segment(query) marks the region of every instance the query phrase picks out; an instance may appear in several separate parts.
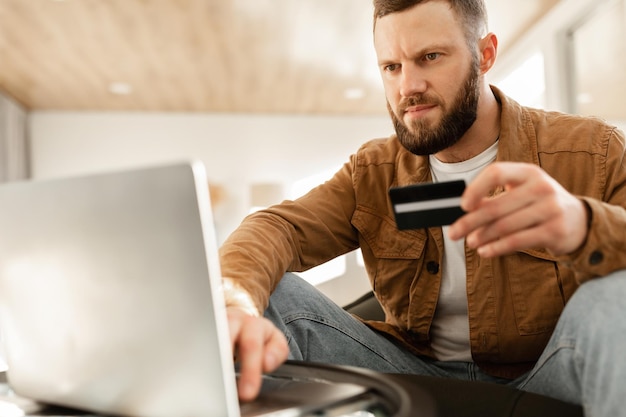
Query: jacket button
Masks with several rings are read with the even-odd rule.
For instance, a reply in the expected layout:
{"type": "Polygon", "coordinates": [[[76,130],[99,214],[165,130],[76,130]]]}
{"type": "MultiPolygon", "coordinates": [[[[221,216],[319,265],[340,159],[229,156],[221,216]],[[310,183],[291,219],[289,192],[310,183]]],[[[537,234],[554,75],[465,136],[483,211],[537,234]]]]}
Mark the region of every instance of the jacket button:
{"type": "Polygon", "coordinates": [[[437,274],[439,271],[439,265],[437,262],[431,261],[429,262],[428,262],[426,266],[426,270],[431,274],[437,274]]]}
{"type": "Polygon", "coordinates": [[[589,259],[589,263],[592,265],[597,265],[601,263],[603,261],[604,257],[602,252],[598,251],[593,251],[590,255],[589,259]]]}

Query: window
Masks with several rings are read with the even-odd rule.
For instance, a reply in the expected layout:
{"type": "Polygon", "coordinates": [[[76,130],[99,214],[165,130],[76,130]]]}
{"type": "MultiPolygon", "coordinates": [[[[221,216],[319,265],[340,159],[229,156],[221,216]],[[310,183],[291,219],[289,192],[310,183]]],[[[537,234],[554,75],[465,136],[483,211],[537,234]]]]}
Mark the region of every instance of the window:
{"type": "Polygon", "coordinates": [[[545,108],[546,104],[546,90],[544,70],[544,61],[542,52],[536,52],[498,83],[499,88],[506,94],[523,105],[538,108],[545,108]]]}
{"type": "Polygon", "coordinates": [[[626,0],[613,0],[601,5],[592,13],[584,18],[579,25],[574,25],[568,35],[572,55],[571,60],[573,64],[573,91],[572,98],[574,111],[579,114],[597,116],[613,122],[626,121],[626,73],[624,69],[626,65],[626,0]]]}

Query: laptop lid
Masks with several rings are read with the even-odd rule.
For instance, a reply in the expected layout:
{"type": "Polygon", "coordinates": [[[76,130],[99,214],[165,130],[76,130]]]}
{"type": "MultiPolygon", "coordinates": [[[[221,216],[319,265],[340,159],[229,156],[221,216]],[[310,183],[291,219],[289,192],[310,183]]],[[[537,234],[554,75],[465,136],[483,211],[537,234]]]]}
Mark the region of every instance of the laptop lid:
{"type": "Polygon", "coordinates": [[[70,178],[4,184],[0,188],[0,321],[10,384],[19,395],[50,403],[113,414],[159,417],[182,415],[238,416],[239,412],[234,374],[223,300],[219,291],[220,272],[205,171],[201,163],[193,162],[70,178]]]}

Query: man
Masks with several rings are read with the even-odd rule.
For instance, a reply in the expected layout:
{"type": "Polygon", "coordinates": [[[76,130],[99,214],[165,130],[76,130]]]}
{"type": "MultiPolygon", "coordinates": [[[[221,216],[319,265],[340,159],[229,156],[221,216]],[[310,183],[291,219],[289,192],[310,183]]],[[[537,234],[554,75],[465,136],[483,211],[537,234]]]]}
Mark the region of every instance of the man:
{"type": "Polygon", "coordinates": [[[625,383],[626,369],[620,353],[625,336],[626,272],[626,248],[626,186],[625,141],[623,133],[597,120],[523,108],[484,80],[496,60],[497,38],[486,30],[486,15],[483,0],[375,0],[374,42],[389,109],[397,135],[365,144],[332,179],[295,201],[283,203],[249,216],[220,248],[232,341],[241,364],[240,397],[246,401],[258,393],[260,372],[272,370],[287,358],[369,367],[382,372],[403,372],[505,383],[583,405],[592,416],[623,414],[618,390],[625,383]],[[386,314],[386,322],[359,322],[288,272],[304,270],[355,249],[360,247],[374,291],[386,314]],[[389,187],[462,178],[469,184],[461,200],[466,214],[450,226],[399,232],[387,196],[389,187]]]}

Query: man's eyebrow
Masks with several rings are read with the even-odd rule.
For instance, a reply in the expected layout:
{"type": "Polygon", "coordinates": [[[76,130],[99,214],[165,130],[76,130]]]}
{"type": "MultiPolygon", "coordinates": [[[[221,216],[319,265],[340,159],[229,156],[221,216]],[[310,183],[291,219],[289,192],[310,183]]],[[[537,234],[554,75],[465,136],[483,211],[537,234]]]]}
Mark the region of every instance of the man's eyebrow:
{"type": "Polygon", "coordinates": [[[389,59],[381,59],[377,61],[378,65],[379,66],[383,66],[397,63],[397,61],[389,59]]]}
{"type": "Polygon", "coordinates": [[[422,56],[435,52],[445,52],[450,50],[454,48],[449,44],[438,43],[436,44],[429,45],[418,50],[412,55],[417,56],[422,56]]]}
{"type": "MultiPolygon", "coordinates": [[[[426,46],[415,51],[411,54],[411,58],[421,57],[426,55],[430,53],[439,52],[446,52],[455,48],[449,44],[437,43],[426,46]]],[[[382,58],[377,61],[379,66],[397,63],[399,60],[388,58],[382,58]]]]}

